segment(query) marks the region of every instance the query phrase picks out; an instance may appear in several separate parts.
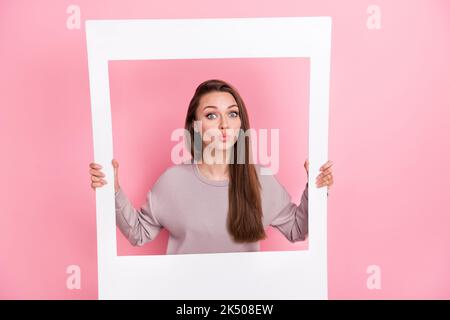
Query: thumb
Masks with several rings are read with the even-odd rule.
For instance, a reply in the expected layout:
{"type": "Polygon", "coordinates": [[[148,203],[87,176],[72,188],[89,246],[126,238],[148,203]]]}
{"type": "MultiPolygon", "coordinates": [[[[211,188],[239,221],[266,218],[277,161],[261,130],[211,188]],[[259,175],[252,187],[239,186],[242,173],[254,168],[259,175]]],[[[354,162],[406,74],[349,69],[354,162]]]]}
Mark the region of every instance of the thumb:
{"type": "Polygon", "coordinates": [[[114,170],[114,177],[116,185],[118,185],[118,172],[119,164],[117,160],[113,158],[112,163],[114,170]]]}

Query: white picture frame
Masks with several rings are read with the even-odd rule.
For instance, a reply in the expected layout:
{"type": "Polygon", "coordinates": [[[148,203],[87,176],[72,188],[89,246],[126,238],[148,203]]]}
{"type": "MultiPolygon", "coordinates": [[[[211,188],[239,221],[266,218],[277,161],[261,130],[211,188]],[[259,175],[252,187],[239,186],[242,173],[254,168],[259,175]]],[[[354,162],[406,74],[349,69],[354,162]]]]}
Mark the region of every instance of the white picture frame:
{"type": "Polygon", "coordinates": [[[327,258],[327,188],[316,188],[315,182],[320,166],[328,160],[328,127],[331,38],[332,17],[317,17],[208,18],[193,19],[86,20],[85,25],[87,45],[94,146],[94,162],[101,164],[107,180],[113,181],[113,145],[108,64],[109,60],[185,59],[295,57],[305,57],[310,58],[309,142],[309,250],[300,251],[163,255],[141,256],[117,256],[114,190],[113,183],[96,190],[96,210],[98,261],[98,299],[324,299],[328,299],[327,258]]]}

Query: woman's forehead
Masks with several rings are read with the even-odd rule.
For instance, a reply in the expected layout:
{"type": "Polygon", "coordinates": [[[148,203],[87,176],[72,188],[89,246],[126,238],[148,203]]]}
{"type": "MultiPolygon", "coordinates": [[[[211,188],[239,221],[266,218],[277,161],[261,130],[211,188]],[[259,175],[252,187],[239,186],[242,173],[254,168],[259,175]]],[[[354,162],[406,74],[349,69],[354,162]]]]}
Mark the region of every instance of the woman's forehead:
{"type": "Polygon", "coordinates": [[[200,102],[200,106],[204,107],[209,106],[211,106],[219,108],[226,108],[232,105],[236,104],[236,100],[234,99],[233,95],[227,92],[212,92],[205,94],[201,97],[200,102]]]}

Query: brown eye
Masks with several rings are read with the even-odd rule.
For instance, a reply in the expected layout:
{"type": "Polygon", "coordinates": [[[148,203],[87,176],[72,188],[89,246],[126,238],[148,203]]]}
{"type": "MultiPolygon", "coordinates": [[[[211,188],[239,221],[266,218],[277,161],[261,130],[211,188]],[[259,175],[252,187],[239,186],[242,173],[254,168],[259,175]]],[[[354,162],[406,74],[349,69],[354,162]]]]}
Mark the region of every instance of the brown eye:
{"type": "Polygon", "coordinates": [[[232,116],[233,117],[238,117],[239,115],[239,113],[234,111],[230,113],[232,116]]]}

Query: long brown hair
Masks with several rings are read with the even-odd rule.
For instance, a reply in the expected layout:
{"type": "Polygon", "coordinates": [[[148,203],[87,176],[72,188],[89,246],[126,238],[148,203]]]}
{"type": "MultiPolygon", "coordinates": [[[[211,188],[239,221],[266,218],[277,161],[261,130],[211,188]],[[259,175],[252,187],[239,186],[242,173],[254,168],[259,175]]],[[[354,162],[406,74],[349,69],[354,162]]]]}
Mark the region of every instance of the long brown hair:
{"type": "Polygon", "coordinates": [[[239,114],[241,121],[241,126],[238,140],[234,145],[232,154],[233,158],[228,165],[229,180],[228,189],[228,206],[227,229],[233,238],[235,242],[255,242],[266,238],[265,232],[262,221],[261,191],[261,185],[253,161],[251,161],[250,136],[241,134],[250,128],[249,117],[243,100],[237,90],[230,84],[222,80],[216,79],[213,79],[202,82],[197,88],[190,102],[185,121],[185,129],[189,132],[190,150],[193,160],[197,160],[202,157],[202,139],[194,139],[194,136],[199,134],[194,129],[194,122],[196,119],[196,111],[199,106],[200,98],[205,94],[214,91],[231,93],[236,101],[239,110],[239,114]],[[238,142],[243,142],[245,149],[245,161],[237,161],[238,151],[238,142]],[[245,139],[245,141],[239,141],[239,139],[245,139]],[[194,143],[200,141],[200,143],[194,143]]]}

